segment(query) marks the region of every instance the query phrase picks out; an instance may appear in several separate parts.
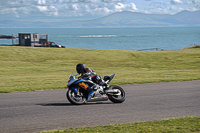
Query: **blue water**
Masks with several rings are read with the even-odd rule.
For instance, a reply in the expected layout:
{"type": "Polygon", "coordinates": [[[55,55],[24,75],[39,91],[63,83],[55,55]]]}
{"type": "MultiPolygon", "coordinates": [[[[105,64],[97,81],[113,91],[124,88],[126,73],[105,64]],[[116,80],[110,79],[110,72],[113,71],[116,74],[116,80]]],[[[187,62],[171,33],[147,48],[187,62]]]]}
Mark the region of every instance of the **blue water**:
{"type": "MultiPolygon", "coordinates": [[[[188,46],[200,44],[200,27],[190,27],[164,28],[158,27],[160,28],[47,28],[0,28],[0,35],[8,35],[22,33],[31,33],[48,34],[48,40],[66,46],[66,48],[79,48],[100,49],[104,49],[127,50],[135,50],[148,49],[157,48],[165,50],[178,49],[188,47],[188,46]]],[[[0,39],[0,44],[12,44],[12,40],[0,39]]]]}

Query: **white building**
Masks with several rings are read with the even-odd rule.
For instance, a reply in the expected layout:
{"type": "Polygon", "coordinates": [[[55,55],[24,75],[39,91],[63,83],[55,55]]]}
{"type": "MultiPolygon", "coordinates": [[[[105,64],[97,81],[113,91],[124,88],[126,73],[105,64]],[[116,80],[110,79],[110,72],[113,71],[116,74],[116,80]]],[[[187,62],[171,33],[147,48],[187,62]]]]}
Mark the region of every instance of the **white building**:
{"type": "Polygon", "coordinates": [[[48,42],[48,36],[47,34],[43,35],[41,35],[37,33],[18,33],[19,37],[19,46],[30,46],[32,47],[37,46],[41,46],[46,43],[48,42]]]}

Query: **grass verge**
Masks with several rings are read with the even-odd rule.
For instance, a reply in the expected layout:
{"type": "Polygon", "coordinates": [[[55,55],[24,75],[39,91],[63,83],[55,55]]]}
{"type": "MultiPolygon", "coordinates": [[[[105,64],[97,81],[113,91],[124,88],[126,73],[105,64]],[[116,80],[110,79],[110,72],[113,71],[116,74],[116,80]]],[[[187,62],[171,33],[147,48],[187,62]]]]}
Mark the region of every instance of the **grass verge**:
{"type": "Polygon", "coordinates": [[[146,122],[140,122],[125,124],[120,124],[101,126],[93,127],[75,128],[71,128],[64,130],[59,130],[45,131],[41,133],[200,133],[200,117],[181,117],[183,118],[179,118],[167,119],[158,121],[146,122]]]}
{"type": "Polygon", "coordinates": [[[86,65],[94,70],[100,75],[103,76],[115,73],[116,75],[110,84],[130,84],[139,83],[162,82],[175,81],[198,80],[200,79],[200,50],[166,51],[137,51],[115,50],[84,49],[77,49],[67,48],[63,49],[53,48],[20,47],[9,46],[0,46],[0,93],[19,91],[25,91],[49,89],[65,88],[69,77],[70,73],[75,71],[76,64],[81,63],[86,63],[86,65]]]}

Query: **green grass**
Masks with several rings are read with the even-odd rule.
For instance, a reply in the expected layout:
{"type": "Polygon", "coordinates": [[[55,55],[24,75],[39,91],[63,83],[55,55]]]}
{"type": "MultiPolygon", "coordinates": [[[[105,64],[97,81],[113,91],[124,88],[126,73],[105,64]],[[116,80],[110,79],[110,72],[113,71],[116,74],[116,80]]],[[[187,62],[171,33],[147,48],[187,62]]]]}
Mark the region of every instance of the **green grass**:
{"type": "Polygon", "coordinates": [[[0,92],[28,91],[35,90],[65,88],[69,77],[70,73],[75,71],[76,64],[81,63],[86,63],[86,65],[102,76],[103,76],[115,73],[116,75],[110,84],[128,84],[141,83],[160,82],[177,81],[196,80],[200,80],[200,50],[166,51],[136,51],[114,50],[75,49],[67,48],[63,49],[55,48],[41,48],[5,46],[0,46],[0,92]]]}
{"type": "Polygon", "coordinates": [[[181,118],[175,118],[158,121],[146,122],[140,122],[125,124],[120,124],[101,126],[93,127],[75,128],[71,128],[64,130],[59,130],[45,131],[42,133],[200,133],[200,117],[183,117],[181,118]]]}

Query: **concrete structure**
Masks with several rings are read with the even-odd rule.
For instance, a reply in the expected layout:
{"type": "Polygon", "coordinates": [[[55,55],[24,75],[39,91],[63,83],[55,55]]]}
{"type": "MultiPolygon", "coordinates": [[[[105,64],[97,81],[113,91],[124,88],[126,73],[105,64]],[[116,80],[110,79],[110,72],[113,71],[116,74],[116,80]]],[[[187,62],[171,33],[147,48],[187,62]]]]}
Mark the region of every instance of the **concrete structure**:
{"type": "Polygon", "coordinates": [[[41,46],[46,43],[48,42],[48,36],[47,34],[43,35],[36,33],[20,33],[18,34],[19,38],[19,46],[30,46],[32,47],[37,46],[41,46]]]}

